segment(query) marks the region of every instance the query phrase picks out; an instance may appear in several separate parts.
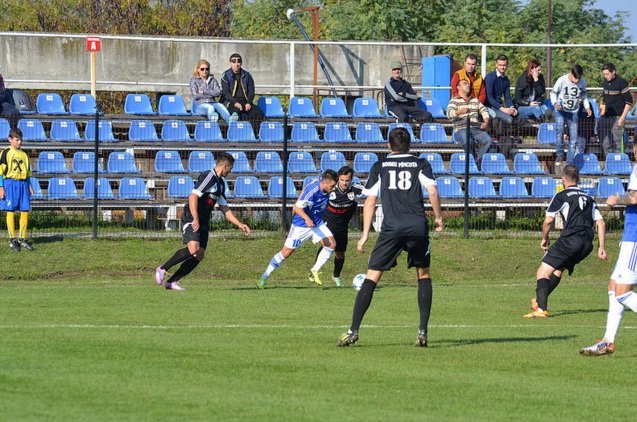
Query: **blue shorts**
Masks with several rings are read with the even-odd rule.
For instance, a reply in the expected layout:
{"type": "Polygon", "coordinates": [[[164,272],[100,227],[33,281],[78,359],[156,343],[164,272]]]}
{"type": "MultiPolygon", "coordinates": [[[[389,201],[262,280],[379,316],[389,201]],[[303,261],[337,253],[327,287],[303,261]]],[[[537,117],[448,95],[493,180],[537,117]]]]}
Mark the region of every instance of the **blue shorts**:
{"type": "Polygon", "coordinates": [[[1,201],[1,205],[0,208],[7,211],[30,211],[30,184],[28,180],[4,179],[5,199],[1,201]]]}

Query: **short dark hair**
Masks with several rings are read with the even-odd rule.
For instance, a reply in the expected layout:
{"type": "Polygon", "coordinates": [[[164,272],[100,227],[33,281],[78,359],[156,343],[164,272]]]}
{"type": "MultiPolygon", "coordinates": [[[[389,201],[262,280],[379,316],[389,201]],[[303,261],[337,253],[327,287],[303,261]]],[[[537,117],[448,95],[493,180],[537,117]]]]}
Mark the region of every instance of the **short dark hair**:
{"type": "Polygon", "coordinates": [[[411,136],[407,129],[399,127],[392,130],[389,134],[389,142],[392,152],[405,153],[409,151],[411,142],[411,136]]]}
{"type": "Polygon", "coordinates": [[[15,129],[11,129],[9,133],[9,138],[18,138],[22,140],[23,139],[23,135],[22,131],[18,128],[13,128],[15,129]]]}
{"type": "Polygon", "coordinates": [[[616,72],[616,68],[614,64],[609,62],[610,63],[605,63],[602,68],[602,72],[604,70],[608,70],[611,72],[616,72]]]}
{"type": "Polygon", "coordinates": [[[215,161],[217,165],[221,164],[225,162],[229,163],[230,165],[234,165],[235,159],[232,155],[225,152],[223,152],[218,154],[215,161]]]}
{"type": "Polygon", "coordinates": [[[576,64],[571,68],[570,73],[579,80],[582,76],[584,73],[584,71],[581,65],[577,64],[576,64]]]}
{"type": "Polygon", "coordinates": [[[508,61],[508,57],[504,54],[499,54],[496,59],[496,61],[508,61]]]}
{"type": "Polygon", "coordinates": [[[240,54],[235,52],[236,53],[234,53],[230,56],[229,60],[231,60],[235,58],[237,58],[241,60],[242,60],[242,58],[240,54]]]}
{"type": "Polygon", "coordinates": [[[466,63],[467,59],[476,60],[477,62],[477,55],[473,53],[468,53],[470,54],[467,54],[464,60],[466,63]]]}
{"type": "Polygon", "coordinates": [[[568,179],[572,181],[572,182],[579,183],[579,172],[578,168],[574,165],[570,164],[566,166],[565,167],[563,171],[563,176],[568,179]]]}
{"type": "Polygon", "coordinates": [[[338,181],[338,177],[337,172],[331,169],[328,169],[324,171],[321,176],[321,180],[328,179],[332,180],[332,181],[336,182],[338,181]]]}
{"type": "Polygon", "coordinates": [[[346,166],[342,166],[338,171],[338,175],[339,177],[342,175],[353,175],[354,173],[354,171],[352,167],[345,165],[346,166]]]}

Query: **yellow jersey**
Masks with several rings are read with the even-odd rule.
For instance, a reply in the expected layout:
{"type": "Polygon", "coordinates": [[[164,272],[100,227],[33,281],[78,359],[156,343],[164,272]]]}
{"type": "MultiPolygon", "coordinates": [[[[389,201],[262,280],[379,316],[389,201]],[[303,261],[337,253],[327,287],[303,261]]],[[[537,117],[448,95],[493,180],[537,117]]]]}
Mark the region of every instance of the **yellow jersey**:
{"type": "Polygon", "coordinates": [[[10,148],[3,149],[0,153],[0,176],[6,179],[25,180],[31,176],[30,164],[28,155],[21,149],[10,148]]]}

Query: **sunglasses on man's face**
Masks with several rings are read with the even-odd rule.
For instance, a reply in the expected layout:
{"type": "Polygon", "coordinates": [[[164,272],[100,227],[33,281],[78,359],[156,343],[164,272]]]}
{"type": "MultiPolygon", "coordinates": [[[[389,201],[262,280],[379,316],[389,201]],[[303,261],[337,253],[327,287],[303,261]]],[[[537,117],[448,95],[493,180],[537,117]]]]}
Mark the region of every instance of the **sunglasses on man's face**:
{"type": "Polygon", "coordinates": [[[231,63],[242,63],[242,60],[240,59],[231,59],[231,61],[230,59],[231,63]]]}

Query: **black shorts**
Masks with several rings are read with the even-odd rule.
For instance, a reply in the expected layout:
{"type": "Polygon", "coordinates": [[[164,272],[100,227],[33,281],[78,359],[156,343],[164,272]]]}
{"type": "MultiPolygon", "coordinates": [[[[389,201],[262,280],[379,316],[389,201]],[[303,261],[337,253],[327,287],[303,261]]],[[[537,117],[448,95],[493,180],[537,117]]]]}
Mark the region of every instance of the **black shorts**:
{"type": "Polygon", "coordinates": [[[409,268],[415,267],[420,268],[429,268],[430,264],[430,260],[429,239],[428,234],[424,236],[405,236],[385,235],[381,232],[372,252],[369,259],[368,268],[372,270],[386,271],[397,265],[397,258],[402,251],[407,251],[408,255],[407,263],[409,268]]]}
{"type": "Polygon", "coordinates": [[[186,244],[191,241],[196,241],[200,243],[200,248],[204,249],[208,248],[207,247],[209,236],[209,230],[201,228],[196,232],[192,230],[192,223],[187,223],[183,225],[182,234],[182,240],[184,244],[186,244]]]}
{"type": "Polygon", "coordinates": [[[336,242],[336,244],[335,251],[340,252],[345,252],[347,248],[348,244],[348,231],[347,229],[343,231],[332,231],[333,236],[336,242]]]}
{"type": "Polygon", "coordinates": [[[541,261],[556,269],[560,270],[567,269],[569,272],[569,276],[573,272],[575,265],[582,261],[590,254],[593,249],[593,242],[588,237],[577,235],[573,235],[565,237],[560,237],[549,249],[541,261]]]}

